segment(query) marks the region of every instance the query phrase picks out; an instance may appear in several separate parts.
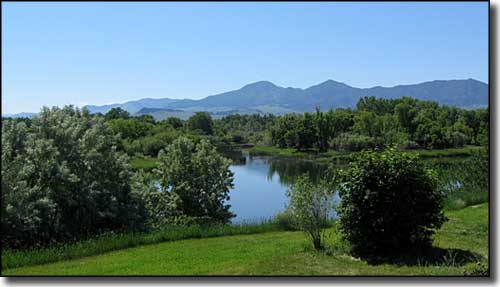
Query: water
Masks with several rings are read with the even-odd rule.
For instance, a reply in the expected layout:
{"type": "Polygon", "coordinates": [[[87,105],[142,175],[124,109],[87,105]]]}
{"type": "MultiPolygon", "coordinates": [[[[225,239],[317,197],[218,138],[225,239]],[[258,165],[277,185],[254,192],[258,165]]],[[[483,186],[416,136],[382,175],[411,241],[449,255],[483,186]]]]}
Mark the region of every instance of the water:
{"type": "Polygon", "coordinates": [[[307,172],[312,179],[317,178],[325,169],[326,165],[316,163],[302,159],[288,158],[265,156],[254,156],[249,154],[245,154],[237,160],[232,159],[234,163],[230,168],[234,175],[234,187],[230,192],[230,199],[227,203],[231,205],[231,211],[237,215],[232,221],[233,223],[250,222],[258,222],[272,217],[279,212],[284,210],[288,202],[286,192],[290,185],[302,174],[307,172]]]}

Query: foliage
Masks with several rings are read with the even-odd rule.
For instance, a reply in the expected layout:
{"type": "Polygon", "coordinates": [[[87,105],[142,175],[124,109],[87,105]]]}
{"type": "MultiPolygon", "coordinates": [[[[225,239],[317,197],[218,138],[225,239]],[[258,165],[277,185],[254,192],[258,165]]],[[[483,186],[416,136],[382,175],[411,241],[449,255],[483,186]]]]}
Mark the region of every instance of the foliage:
{"type": "Polygon", "coordinates": [[[204,112],[198,112],[191,116],[188,120],[186,126],[188,130],[206,135],[210,135],[213,134],[213,125],[214,125],[211,117],[208,113],[204,112]]]}
{"type": "Polygon", "coordinates": [[[230,218],[234,216],[229,210],[230,206],[225,204],[225,200],[229,200],[229,191],[232,187],[233,175],[229,169],[230,161],[219,155],[213,146],[207,140],[201,140],[197,143],[185,137],[180,137],[164,150],[160,151],[158,158],[158,167],[154,171],[158,178],[161,188],[161,192],[168,193],[175,197],[178,201],[177,207],[181,214],[199,220],[207,220],[210,222],[220,222],[224,223],[228,222],[230,218]]]}
{"type": "Polygon", "coordinates": [[[14,247],[30,246],[85,236],[111,230],[134,230],[142,227],[142,219],[140,205],[130,188],[130,175],[127,158],[116,151],[116,139],[101,117],[92,117],[87,111],[68,106],[63,108],[43,108],[39,115],[32,120],[32,126],[29,131],[24,124],[3,120],[2,128],[2,243],[14,247]]]}
{"type": "Polygon", "coordinates": [[[129,112],[120,108],[113,108],[109,110],[104,116],[107,121],[115,119],[126,119],[130,117],[130,116],[129,112]]]}
{"type": "Polygon", "coordinates": [[[442,195],[437,188],[437,179],[435,173],[424,165],[416,155],[396,151],[392,148],[382,152],[363,152],[358,155],[351,164],[350,169],[344,172],[340,192],[341,201],[338,211],[341,231],[351,246],[354,254],[364,256],[385,254],[430,245],[432,233],[439,229],[445,220],[442,209],[442,195]]]}
{"type": "Polygon", "coordinates": [[[289,211],[292,215],[293,223],[297,228],[307,233],[311,238],[314,248],[318,250],[324,249],[324,229],[327,225],[333,209],[333,199],[334,189],[332,183],[327,183],[325,179],[313,184],[308,175],[301,175],[286,193],[290,200],[289,205],[289,211]]]}
{"type": "Polygon", "coordinates": [[[480,145],[488,145],[489,113],[487,109],[467,110],[445,106],[439,106],[436,102],[419,100],[406,97],[395,99],[378,99],[374,97],[364,97],[358,101],[357,110],[341,109],[331,110],[325,113],[317,109],[312,116],[308,113],[300,114],[287,114],[279,117],[269,125],[267,131],[271,138],[271,144],[283,148],[295,148],[299,150],[303,150],[315,147],[322,152],[328,150],[327,142],[335,150],[358,151],[367,148],[397,144],[403,147],[415,148],[422,147],[430,149],[459,148],[469,144],[480,145]]]}

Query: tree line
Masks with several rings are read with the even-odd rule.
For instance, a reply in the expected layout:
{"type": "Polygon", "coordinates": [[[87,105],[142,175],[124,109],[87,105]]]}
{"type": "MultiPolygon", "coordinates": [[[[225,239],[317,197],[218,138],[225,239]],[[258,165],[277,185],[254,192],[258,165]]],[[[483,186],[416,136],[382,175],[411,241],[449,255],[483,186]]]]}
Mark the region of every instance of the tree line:
{"type": "Polygon", "coordinates": [[[379,99],[372,97],[365,97],[358,101],[356,110],[346,109],[339,109],[323,112],[318,108],[314,113],[294,114],[288,114],[280,117],[268,127],[272,145],[282,148],[294,148],[298,150],[317,149],[323,152],[328,150],[347,151],[356,151],[396,144],[405,149],[421,148],[434,149],[461,147],[465,145],[488,145],[489,113],[487,109],[467,110],[454,107],[442,106],[435,102],[418,100],[406,97],[398,99],[379,99]]]}

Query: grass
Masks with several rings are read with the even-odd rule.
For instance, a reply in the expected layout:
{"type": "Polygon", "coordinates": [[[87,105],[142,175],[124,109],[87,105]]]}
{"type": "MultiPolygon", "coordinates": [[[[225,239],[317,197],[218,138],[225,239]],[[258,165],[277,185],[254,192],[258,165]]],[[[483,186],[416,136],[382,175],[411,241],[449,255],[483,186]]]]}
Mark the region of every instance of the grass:
{"type": "Polygon", "coordinates": [[[132,168],[132,169],[136,170],[140,169],[144,169],[149,170],[154,168],[157,167],[158,163],[157,159],[148,157],[144,157],[142,158],[134,158],[130,160],[130,164],[132,168]]]}
{"type": "Polygon", "coordinates": [[[102,235],[96,238],[71,244],[61,244],[47,248],[31,250],[20,250],[2,249],[2,270],[18,267],[48,263],[63,260],[81,258],[87,256],[95,255],[136,246],[192,238],[204,238],[240,234],[253,234],[281,230],[285,229],[278,224],[270,221],[258,224],[225,225],[207,226],[172,227],[167,229],[146,233],[126,233],[108,234],[102,235]]]}
{"type": "MultiPolygon", "coordinates": [[[[410,262],[371,264],[344,254],[327,255],[312,251],[307,237],[301,232],[286,231],[247,235],[239,235],[211,238],[180,240],[136,247],[73,260],[68,260],[47,264],[2,270],[3,276],[16,275],[342,275],[346,276],[357,275],[462,275],[465,270],[467,261],[461,254],[473,254],[480,263],[488,265],[488,204],[482,204],[446,213],[450,220],[435,234],[434,246],[436,250],[441,250],[439,257],[434,256],[433,260],[423,257],[410,262]]],[[[339,241],[338,234],[332,233],[328,241],[332,245],[339,241]]]]}

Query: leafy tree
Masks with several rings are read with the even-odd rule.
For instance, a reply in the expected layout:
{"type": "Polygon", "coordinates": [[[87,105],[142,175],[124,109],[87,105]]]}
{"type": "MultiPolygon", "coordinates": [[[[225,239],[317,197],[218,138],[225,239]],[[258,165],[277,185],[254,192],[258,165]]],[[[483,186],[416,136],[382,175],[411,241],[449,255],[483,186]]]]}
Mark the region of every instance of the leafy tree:
{"type": "Polygon", "coordinates": [[[120,118],[108,120],[108,124],[115,134],[120,134],[123,139],[137,139],[146,136],[153,128],[155,124],[136,118],[126,118],[128,119],[120,118]]]}
{"type": "Polygon", "coordinates": [[[317,141],[317,129],[314,120],[313,116],[309,113],[304,113],[303,117],[299,119],[297,127],[297,140],[295,143],[295,148],[299,150],[304,150],[309,149],[313,147],[317,141]]]}
{"type": "Polygon", "coordinates": [[[392,148],[382,152],[363,152],[351,163],[351,167],[343,175],[343,183],[339,185],[341,202],[338,211],[340,223],[340,229],[347,240],[351,244],[353,254],[361,256],[384,255],[430,245],[432,236],[436,229],[439,229],[445,220],[442,208],[442,195],[437,188],[437,178],[433,170],[427,169],[418,156],[407,153],[397,152],[392,148]]]}
{"type": "Polygon", "coordinates": [[[188,130],[192,131],[199,132],[206,135],[212,135],[213,133],[213,122],[211,117],[208,113],[204,112],[197,112],[197,113],[189,118],[187,122],[187,126],[188,130]]]}
{"type": "Polygon", "coordinates": [[[315,115],[314,113],[314,118],[317,134],[316,136],[317,140],[317,145],[320,152],[324,152],[328,150],[328,142],[330,138],[331,134],[331,127],[329,122],[328,121],[328,117],[318,109],[317,107],[315,115]]]}
{"type": "Polygon", "coordinates": [[[181,119],[174,117],[170,117],[165,120],[170,126],[171,126],[175,129],[179,129],[183,127],[183,123],[181,119]]]}
{"type": "Polygon", "coordinates": [[[229,191],[232,187],[233,175],[229,169],[230,161],[218,154],[213,146],[207,141],[203,139],[196,143],[185,137],[179,137],[170,145],[158,155],[159,163],[158,167],[155,171],[160,180],[159,181],[163,192],[177,195],[179,199],[178,207],[181,214],[203,221],[227,223],[234,215],[229,211],[230,205],[226,205],[224,201],[229,200],[229,191]]]}
{"type": "Polygon", "coordinates": [[[130,116],[129,112],[120,108],[112,108],[104,116],[106,120],[119,119],[126,119],[130,117],[130,116]]]}
{"type": "Polygon", "coordinates": [[[130,190],[130,176],[127,157],[116,152],[116,139],[102,118],[92,117],[86,109],[82,111],[71,106],[61,108],[43,108],[39,116],[33,119],[32,129],[28,131],[23,124],[15,124],[9,121],[3,121],[2,128],[2,239],[4,244],[15,247],[43,244],[59,240],[82,237],[108,230],[133,230],[141,228],[143,220],[138,200],[130,190]]]}
{"type": "Polygon", "coordinates": [[[309,235],[313,243],[314,248],[318,250],[324,249],[324,228],[327,226],[329,218],[333,209],[333,200],[334,188],[323,179],[316,184],[312,183],[307,174],[300,176],[294,185],[286,192],[290,200],[288,209],[292,216],[292,221],[295,226],[309,235]]]}

